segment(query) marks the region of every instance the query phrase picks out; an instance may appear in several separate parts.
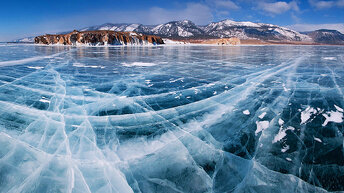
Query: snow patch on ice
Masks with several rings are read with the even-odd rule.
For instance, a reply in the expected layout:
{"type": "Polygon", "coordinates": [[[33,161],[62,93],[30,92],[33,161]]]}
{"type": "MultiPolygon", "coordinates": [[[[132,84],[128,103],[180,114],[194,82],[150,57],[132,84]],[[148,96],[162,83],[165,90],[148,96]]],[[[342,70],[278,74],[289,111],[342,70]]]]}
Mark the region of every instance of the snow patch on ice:
{"type": "Polygon", "coordinates": [[[269,121],[256,121],[257,128],[255,132],[256,136],[259,132],[263,131],[269,127],[269,121]]]}
{"type": "Polygon", "coordinates": [[[283,153],[289,150],[290,146],[289,148],[289,145],[287,145],[281,149],[281,153],[282,151],[283,153]]]}
{"type": "Polygon", "coordinates": [[[262,119],[265,117],[266,113],[267,112],[263,112],[262,114],[258,116],[261,120],[262,119]]]}
{"type": "Polygon", "coordinates": [[[123,66],[130,67],[137,66],[146,67],[158,65],[156,63],[152,63],[140,62],[134,62],[132,63],[122,63],[123,66]]]}
{"type": "Polygon", "coordinates": [[[335,57],[322,57],[323,60],[337,60],[337,58],[335,57]]]}
{"type": "Polygon", "coordinates": [[[249,110],[245,110],[244,109],[243,114],[248,115],[250,115],[250,111],[249,110]]]}
{"type": "Polygon", "coordinates": [[[45,103],[50,103],[50,101],[44,98],[43,98],[38,101],[45,103]]]}
{"type": "Polygon", "coordinates": [[[275,143],[279,141],[285,137],[286,135],[286,131],[289,130],[293,130],[291,131],[295,130],[295,128],[290,126],[286,128],[280,127],[280,129],[278,133],[274,138],[272,142],[273,143],[275,143]]]}
{"type": "Polygon", "coordinates": [[[39,69],[43,69],[45,67],[37,66],[27,66],[27,68],[39,70],[39,69]]]}
{"type": "Polygon", "coordinates": [[[344,112],[344,110],[338,106],[336,105],[333,106],[338,110],[336,111],[343,112],[344,112]]]}
{"type": "Polygon", "coordinates": [[[104,66],[90,65],[86,65],[81,63],[75,62],[77,63],[73,63],[74,68],[75,67],[86,68],[101,68],[102,69],[106,67],[104,66]]]}
{"type": "Polygon", "coordinates": [[[281,127],[284,123],[284,122],[280,117],[278,121],[278,122],[281,127]]]}
{"type": "Polygon", "coordinates": [[[342,112],[334,111],[330,111],[332,112],[327,112],[323,114],[322,114],[326,119],[322,125],[322,126],[326,126],[329,122],[340,123],[344,122],[343,121],[343,114],[342,112]]]}
{"type": "Polygon", "coordinates": [[[291,89],[287,89],[285,84],[283,83],[282,85],[285,92],[287,92],[291,89]]]}
{"type": "Polygon", "coordinates": [[[305,124],[311,117],[313,115],[317,113],[317,110],[312,107],[308,106],[305,110],[301,112],[301,124],[305,124]]]}

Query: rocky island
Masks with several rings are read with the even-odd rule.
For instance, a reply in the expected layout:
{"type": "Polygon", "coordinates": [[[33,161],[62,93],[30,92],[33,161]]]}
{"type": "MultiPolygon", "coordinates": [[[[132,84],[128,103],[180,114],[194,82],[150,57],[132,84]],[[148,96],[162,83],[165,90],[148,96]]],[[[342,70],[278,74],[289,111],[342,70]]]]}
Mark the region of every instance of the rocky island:
{"type": "Polygon", "coordinates": [[[37,44],[43,44],[50,45],[54,44],[69,45],[153,45],[164,44],[164,41],[160,37],[152,35],[145,35],[141,33],[133,32],[119,32],[107,30],[85,31],[79,31],[75,30],[71,32],[66,34],[60,34],[52,35],[48,34],[40,36],[34,37],[34,42],[37,44]]]}

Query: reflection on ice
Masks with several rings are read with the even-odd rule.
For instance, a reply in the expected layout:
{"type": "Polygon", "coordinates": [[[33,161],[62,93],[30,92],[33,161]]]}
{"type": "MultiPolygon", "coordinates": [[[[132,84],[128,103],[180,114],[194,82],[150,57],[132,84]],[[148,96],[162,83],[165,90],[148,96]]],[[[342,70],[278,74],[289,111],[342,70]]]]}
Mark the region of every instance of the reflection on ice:
{"type": "Polygon", "coordinates": [[[0,46],[0,170],[0,192],[203,192],[313,192],[344,191],[343,114],[344,62],[343,47],[279,46],[217,47],[206,46],[176,47],[59,47],[18,45],[9,47],[0,46]]]}

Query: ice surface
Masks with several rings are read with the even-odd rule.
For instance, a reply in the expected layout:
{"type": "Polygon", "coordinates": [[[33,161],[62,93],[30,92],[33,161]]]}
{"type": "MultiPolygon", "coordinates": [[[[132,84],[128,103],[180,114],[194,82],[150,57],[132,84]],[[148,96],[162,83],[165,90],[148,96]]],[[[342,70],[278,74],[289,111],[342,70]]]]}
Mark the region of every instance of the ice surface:
{"type": "Polygon", "coordinates": [[[0,48],[0,192],[136,192],[141,193],[150,192],[216,192],[313,192],[344,191],[343,117],[344,59],[344,48],[333,46],[249,46],[233,47],[199,46],[115,47],[88,47],[5,45],[0,48]]]}

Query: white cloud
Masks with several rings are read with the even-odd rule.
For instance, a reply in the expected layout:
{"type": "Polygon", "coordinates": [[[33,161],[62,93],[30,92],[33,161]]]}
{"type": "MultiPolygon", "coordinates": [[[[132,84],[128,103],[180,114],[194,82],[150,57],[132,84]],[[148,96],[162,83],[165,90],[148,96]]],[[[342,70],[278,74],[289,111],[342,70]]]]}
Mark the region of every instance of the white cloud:
{"type": "Polygon", "coordinates": [[[285,27],[301,32],[312,31],[320,29],[328,29],[337,30],[341,32],[342,33],[344,33],[344,23],[336,23],[332,24],[296,24],[288,26],[285,27]]]}
{"type": "Polygon", "coordinates": [[[232,1],[228,0],[214,0],[216,1],[211,1],[211,3],[214,3],[217,8],[230,9],[239,9],[240,7],[232,1]]]}
{"type": "Polygon", "coordinates": [[[213,21],[213,14],[210,8],[204,4],[196,3],[187,3],[183,9],[171,9],[156,7],[152,7],[145,10],[133,10],[113,11],[95,10],[91,13],[87,12],[87,13],[77,15],[61,17],[57,18],[48,18],[38,23],[34,27],[35,32],[43,33],[49,33],[65,31],[69,30],[78,29],[85,27],[94,25],[98,25],[109,22],[112,23],[138,23],[151,25],[165,23],[171,21],[188,19],[200,25],[207,24],[213,21]]]}
{"type": "Polygon", "coordinates": [[[206,24],[212,21],[213,19],[213,15],[210,8],[207,6],[203,4],[197,3],[188,3],[185,9],[171,10],[155,7],[148,10],[148,13],[144,11],[139,15],[134,15],[134,19],[135,18],[139,16],[141,18],[139,22],[145,24],[158,24],[167,22],[175,20],[180,20],[187,19],[192,21],[196,23],[197,24],[206,24]]]}
{"type": "Polygon", "coordinates": [[[317,9],[328,9],[334,7],[344,7],[344,0],[329,1],[317,0],[309,0],[310,5],[316,8],[317,9]]]}
{"type": "Polygon", "coordinates": [[[342,7],[344,7],[344,0],[339,0],[336,2],[337,6],[342,7]]]}
{"type": "Polygon", "coordinates": [[[291,10],[295,11],[299,11],[299,8],[296,2],[297,1],[292,1],[288,3],[283,1],[279,1],[277,2],[272,3],[264,2],[259,2],[258,4],[258,8],[269,13],[274,15],[281,14],[287,11],[291,10]]]}

